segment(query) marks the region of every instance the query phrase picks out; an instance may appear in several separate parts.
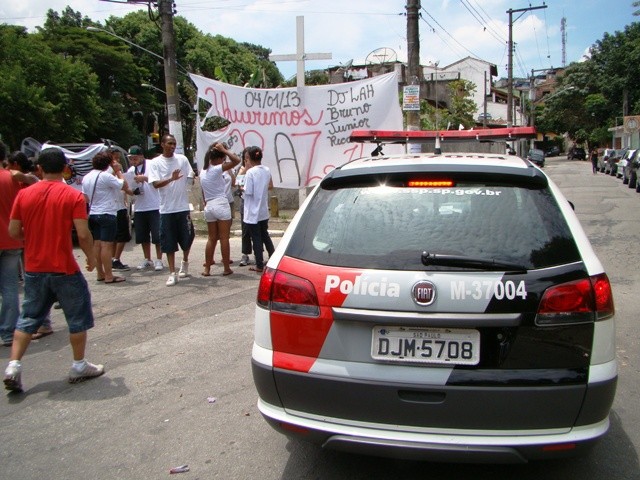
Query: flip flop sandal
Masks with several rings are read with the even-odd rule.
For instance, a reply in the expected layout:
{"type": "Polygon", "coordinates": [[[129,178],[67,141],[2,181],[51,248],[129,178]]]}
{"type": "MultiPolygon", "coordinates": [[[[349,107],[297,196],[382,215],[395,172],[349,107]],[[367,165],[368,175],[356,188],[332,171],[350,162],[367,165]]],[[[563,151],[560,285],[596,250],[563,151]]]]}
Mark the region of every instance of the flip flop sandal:
{"type": "Polygon", "coordinates": [[[112,281],[104,281],[105,284],[111,284],[125,282],[126,280],[126,278],[117,276],[114,276],[112,281]]]}
{"type": "Polygon", "coordinates": [[[30,339],[35,340],[40,339],[53,334],[54,332],[52,329],[51,331],[39,332],[32,334],[32,338],[30,339]]]}

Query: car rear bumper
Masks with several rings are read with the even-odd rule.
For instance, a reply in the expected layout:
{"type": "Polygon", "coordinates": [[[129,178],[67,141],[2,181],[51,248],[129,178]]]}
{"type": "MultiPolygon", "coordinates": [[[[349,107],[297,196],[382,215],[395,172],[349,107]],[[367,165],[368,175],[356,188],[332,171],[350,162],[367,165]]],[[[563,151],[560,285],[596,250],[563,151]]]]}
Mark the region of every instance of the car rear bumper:
{"type": "Polygon", "coordinates": [[[588,392],[580,396],[584,401],[573,414],[563,409],[562,402],[566,400],[575,405],[578,385],[552,392],[536,387],[513,389],[470,389],[469,393],[439,388],[450,393],[454,406],[448,406],[443,398],[423,392],[415,398],[389,385],[371,385],[367,382],[322,377],[283,371],[262,364],[253,360],[252,365],[254,379],[260,398],[258,405],[262,414],[271,426],[281,433],[317,444],[325,448],[370,455],[436,461],[520,463],[530,460],[578,455],[593,445],[607,430],[609,425],[608,414],[615,393],[616,379],[607,374],[596,382],[580,386],[588,392]],[[544,411],[549,401],[555,407],[544,411]],[[573,415],[569,422],[559,417],[573,415]],[[530,417],[522,420],[516,418],[519,414],[530,417]],[[287,377],[296,379],[290,385],[287,377]],[[514,422],[521,426],[509,428],[514,422]],[[297,386],[295,393],[288,387],[297,386]]]}
{"type": "Polygon", "coordinates": [[[259,400],[258,407],[264,418],[275,430],[290,437],[310,442],[319,445],[323,448],[359,454],[415,460],[467,463],[525,463],[531,460],[560,458],[581,455],[587,452],[609,428],[609,417],[596,424],[574,428],[563,432],[548,431],[480,432],[476,431],[448,430],[428,432],[404,426],[356,423],[328,417],[308,418],[259,400]]]}

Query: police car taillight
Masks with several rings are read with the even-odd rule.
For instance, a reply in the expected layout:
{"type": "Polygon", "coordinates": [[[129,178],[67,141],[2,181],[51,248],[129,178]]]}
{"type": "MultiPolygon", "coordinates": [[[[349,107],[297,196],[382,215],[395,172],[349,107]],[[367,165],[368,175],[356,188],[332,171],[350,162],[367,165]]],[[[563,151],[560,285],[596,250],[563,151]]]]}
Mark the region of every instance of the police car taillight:
{"type": "Polygon", "coordinates": [[[592,322],[596,320],[603,319],[613,315],[614,309],[611,285],[605,273],[588,278],[554,286],[546,290],[540,302],[535,322],[541,326],[561,325],[592,322]]]}
{"type": "Polygon", "coordinates": [[[318,316],[320,312],[319,305],[315,289],[310,281],[300,277],[270,268],[266,268],[262,276],[258,290],[257,303],[265,308],[269,308],[274,311],[298,315],[309,316],[318,316]]]}

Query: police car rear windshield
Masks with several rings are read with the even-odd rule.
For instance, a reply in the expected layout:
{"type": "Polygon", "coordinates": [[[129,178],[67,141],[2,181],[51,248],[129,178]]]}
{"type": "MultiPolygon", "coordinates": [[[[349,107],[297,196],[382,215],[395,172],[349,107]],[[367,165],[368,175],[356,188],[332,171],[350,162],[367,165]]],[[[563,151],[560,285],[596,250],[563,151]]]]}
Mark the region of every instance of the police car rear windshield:
{"type": "Polygon", "coordinates": [[[532,188],[524,186],[466,182],[457,182],[455,186],[444,188],[409,188],[402,186],[380,186],[362,185],[331,189],[320,189],[306,210],[287,249],[287,255],[323,265],[398,270],[458,270],[466,268],[437,265],[425,266],[421,260],[423,252],[470,257],[520,265],[528,269],[543,268],[580,261],[578,249],[555,199],[547,188],[532,188]]]}

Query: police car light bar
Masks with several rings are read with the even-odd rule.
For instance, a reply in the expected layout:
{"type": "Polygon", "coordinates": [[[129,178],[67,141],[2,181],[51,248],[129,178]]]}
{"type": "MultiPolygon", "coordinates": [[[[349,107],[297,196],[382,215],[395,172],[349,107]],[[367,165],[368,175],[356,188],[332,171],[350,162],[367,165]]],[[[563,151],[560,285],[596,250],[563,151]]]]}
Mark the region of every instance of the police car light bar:
{"type": "Polygon", "coordinates": [[[360,143],[368,142],[383,143],[425,143],[434,141],[438,138],[442,141],[466,141],[470,140],[487,141],[510,141],[519,139],[536,138],[536,132],[535,127],[509,127],[507,128],[502,128],[471,130],[410,131],[394,130],[353,130],[350,137],[350,141],[360,143]]]}

